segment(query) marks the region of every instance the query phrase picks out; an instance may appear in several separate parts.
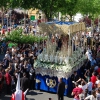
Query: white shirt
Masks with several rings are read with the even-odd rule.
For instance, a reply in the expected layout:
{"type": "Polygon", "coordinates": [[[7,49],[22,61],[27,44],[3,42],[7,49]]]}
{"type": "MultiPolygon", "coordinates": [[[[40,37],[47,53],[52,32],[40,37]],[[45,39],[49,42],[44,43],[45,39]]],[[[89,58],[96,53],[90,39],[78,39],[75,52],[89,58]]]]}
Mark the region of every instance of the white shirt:
{"type": "Polygon", "coordinates": [[[86,97],[85,100],[89,100],[87,99],[92,100],[96,100],[96,98],[92,95],[90,95],[86,97]]]}
{"type": "Polygon", "coordinates": [[[84,94],[85,92],[85,91],[87,88],[87,84],[83,86],[81,85],[77,86],[80,88],[82,88],[84,94]]]}
{"type": "MultiPolygon", "coordinates": [[[[80,93],[82,94],[79,94],[79,100],[84,100],[85,98],[85,97],[84,93],[80,93]]],[[[89,96],[89,94],[86,95],[89,96]]]]}
{"type": "Polygon", "coordinates": [[[18,54],[17,57],[21,57],[21,54],[18,54]]]}
{"type": "Polygon", "coordinates": [[[16,49],[12,48],[12,52],[14,52],[14,50],[16,49]]]}
{"type": "Polygon", "coordinates": [[[92,87],[93,83],[92,82],[88,82],[87,85],[88,91],[92,91],[92,87]]]}
{"type": "Polygon", "coordinates": [[[23,60],[24,58],[25,57],[20,57],[20,60],[23,60]]]}
{"type": "Polygon", "coordinates": [[[97,84],[99,84],[100,82],[100,80],[98,80],[94,83],[97,84]]]}
{"type": "Polygon", "coordinates": [[[100,93],[96,93],[96,100],[100,100],[100,93]]]}
{"type": "Polygon", "coordinates": [[[91,32],[87,32],[89,33],[89,37],[92,37],[92,33],[91,32]]]}
{"type": "Polygon", "coordinates": [[[91,52],[87,51],[86,54],[89,60],[92,61],[92,56],[91,52]]]}
{"type": "Polygon", "coordinates": [[[5,58],[8,58],[10,61],[10,55],[9,54],[5,54],[5,58]]]}

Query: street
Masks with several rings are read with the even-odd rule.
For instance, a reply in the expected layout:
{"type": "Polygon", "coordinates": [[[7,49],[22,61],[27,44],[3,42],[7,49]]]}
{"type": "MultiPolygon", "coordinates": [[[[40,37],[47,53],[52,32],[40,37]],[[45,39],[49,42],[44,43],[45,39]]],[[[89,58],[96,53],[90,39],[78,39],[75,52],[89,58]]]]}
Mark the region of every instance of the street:
{"type": "MultiPolygon", "coordinates": [[[[52,98],[52,100],[57,100],[57,94],[54,94],[41,91],[37,90],[33,91],[29,91],[26,96],[27,99],[25,100],[49,100],[49,98],[52,98]]],[[[0,100],[11,100],[11,95],[6,95],[2,94],[0,97],[0,100]]],[[[72,98],[66,97],[65,95],[64,100],[72,100],[72,98]]]]}

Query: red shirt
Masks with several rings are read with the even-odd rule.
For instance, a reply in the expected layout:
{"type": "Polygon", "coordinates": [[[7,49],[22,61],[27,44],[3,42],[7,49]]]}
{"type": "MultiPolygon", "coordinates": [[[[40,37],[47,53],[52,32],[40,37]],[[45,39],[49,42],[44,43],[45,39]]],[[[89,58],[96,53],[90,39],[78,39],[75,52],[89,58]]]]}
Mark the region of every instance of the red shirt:
{"type": "Polygon", "coordinates": [[[93,75],[91,78],[91,82],[93,83],[93,88],[95,84],[95,83],[97,79],[96,80],[96,76],[93,75]]]}
{"type": "Polygon", "coordinates": [[[5,34],[5,30],[3,28],[2,30],[2,34],[5,34]]]}
{"type": "Polygon", "coordinates": [[[10,85],[11,83],[11,77],[9,73],[6,73],[5,76],[6,81],[7,85],[10,85]]]}
{"type": "Polygon", "coordinates": [[[99,75],[100,72],[100,68],[99,67],[97,71],[99,75]]]}
{"type": "Polygon", "coordinates": [[[79,93],[80,95],[83,91],[82,88],[77,87],[75,88],[74,88],[72,92],[73,92],[74,96],[75,99],[79,99],[79,93]]]}

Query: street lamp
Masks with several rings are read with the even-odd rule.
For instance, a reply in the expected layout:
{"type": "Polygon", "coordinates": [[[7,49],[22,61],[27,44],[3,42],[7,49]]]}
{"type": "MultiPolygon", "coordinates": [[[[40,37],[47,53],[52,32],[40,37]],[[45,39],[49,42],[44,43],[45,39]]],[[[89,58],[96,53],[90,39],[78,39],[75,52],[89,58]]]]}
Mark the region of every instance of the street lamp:
{"type": "Polygon", "coordinates": [[[8,31],[8,19],[9,15],[7,14],[6,13],[7,23],[7,33],[8,31]]]}

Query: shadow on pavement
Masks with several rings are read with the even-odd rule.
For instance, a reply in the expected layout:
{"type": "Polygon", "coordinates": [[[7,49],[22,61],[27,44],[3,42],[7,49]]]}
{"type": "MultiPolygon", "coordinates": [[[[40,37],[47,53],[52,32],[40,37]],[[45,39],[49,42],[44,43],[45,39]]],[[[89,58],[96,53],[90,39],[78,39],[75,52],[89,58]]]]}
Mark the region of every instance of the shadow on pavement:
{"type": "Polygon", "coordinates": [[[7,96],[3,94],[0,95],[0,100],[11,100],[11,97],[9,96],[7,96]]]}
{"type": "Polygon", "coordinates": [[[36,100],[34,99],[30,99],[26,98],[26,100],[36,100]]]}
{"type": "Polygon", "coordinates": [[[33,92],[35,91],[30,91],[26,94],[29,95],[35,95],[42,94],[44,93],[33,92]]]}

